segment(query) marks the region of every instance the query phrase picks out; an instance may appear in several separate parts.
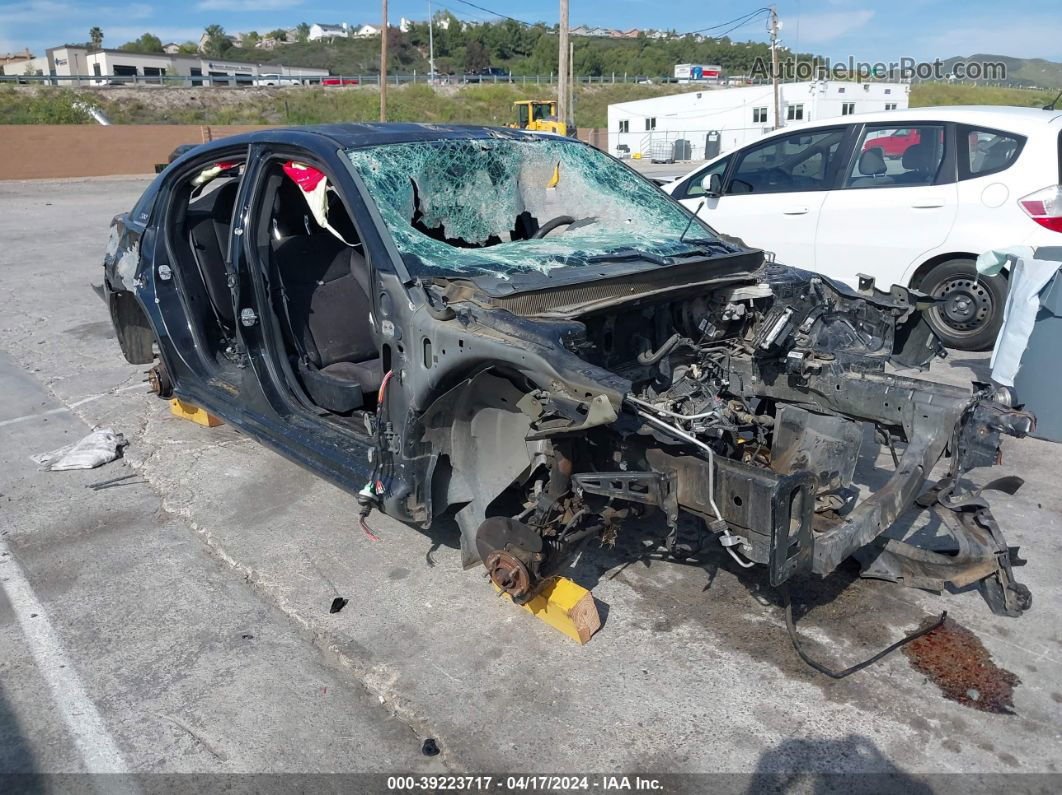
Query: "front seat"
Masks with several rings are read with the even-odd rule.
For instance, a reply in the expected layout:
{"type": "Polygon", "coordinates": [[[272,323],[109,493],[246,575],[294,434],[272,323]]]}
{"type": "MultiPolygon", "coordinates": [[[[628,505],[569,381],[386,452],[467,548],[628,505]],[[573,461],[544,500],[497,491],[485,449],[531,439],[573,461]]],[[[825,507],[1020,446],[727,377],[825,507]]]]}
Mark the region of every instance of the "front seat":
{"type": "Polygon", "coordinates": [[[857,171],[861,176],[851,180],[848,187],[863,187],[888,185],[893,183],[892,178],[886,176],[887,168],[882,147],[872,147],[862,151],[857,162],[857,171]]]}
{"type": "MultiPolygon", "coordinates": [[[[307,213],[299,219],[278,220],[273,248],[286,299],[287,317],[299,356],[298,372],[309,396],[318,406],[337,413],[347,413],[366,405],[365,397],[378,391],[384,375],[372,323],[368,265],[360,252],[319,227],[307,213]]],[[[306,210],[305,201],[295,193],[298,210],[306,210]]]]}

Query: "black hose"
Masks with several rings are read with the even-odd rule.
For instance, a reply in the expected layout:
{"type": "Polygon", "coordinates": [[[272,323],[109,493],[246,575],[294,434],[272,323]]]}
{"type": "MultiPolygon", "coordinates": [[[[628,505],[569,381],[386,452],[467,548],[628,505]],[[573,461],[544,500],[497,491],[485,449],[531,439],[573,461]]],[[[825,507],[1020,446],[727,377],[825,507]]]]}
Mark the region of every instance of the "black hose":
{"type": "Polygon", "coordinates": [[[637,356],[637,360],[640,364],[647,365],[657,364],[663,357],[673,350],[683,338],[679,333],[675,333],[655,352],[648,350],[642,352],[637,356]]]}
{"type": "Polygon", "coordinates": [[[810,658],[801,646],[797,635],[788,585],[784,583],[779,588],[783,600],[786,626],[793,646],[796,652],[805,663],[817,671],[833,679],[842,679],[867,667],[905,645],[925,635],[941,626],[947,618],[947,611],[943,611],[939,619],[892,644],[868,659],[850,667],[839,671],[832,670],[810,658]]]}

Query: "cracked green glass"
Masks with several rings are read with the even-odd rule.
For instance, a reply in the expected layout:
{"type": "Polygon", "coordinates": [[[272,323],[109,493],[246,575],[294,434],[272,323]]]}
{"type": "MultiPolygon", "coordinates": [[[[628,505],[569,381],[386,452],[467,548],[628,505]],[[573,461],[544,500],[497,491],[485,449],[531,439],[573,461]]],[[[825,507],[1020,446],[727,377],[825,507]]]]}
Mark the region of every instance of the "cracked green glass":
{"type": "Polygon", "coordinates": [[[678,256],[695,248],[690,239],[715,238],[698,220],[684,237],[691,216],[629,168],[588,145],[560,138],[528,140],[494,139],[448,140],[383,145],[347,150],[347,155],[375,200],[409,271],[415,276],[490,275],[504,278],[517,272],[547,272],[557,267],[586,265],[591,258],[598,264],[610,255],[629,255],[631,250],[658,257],[678,256]],[[541,239],[511,239],[524,212],[543,226],[556,217],[569,216],[577,223],[560,226],[541,239]]]}

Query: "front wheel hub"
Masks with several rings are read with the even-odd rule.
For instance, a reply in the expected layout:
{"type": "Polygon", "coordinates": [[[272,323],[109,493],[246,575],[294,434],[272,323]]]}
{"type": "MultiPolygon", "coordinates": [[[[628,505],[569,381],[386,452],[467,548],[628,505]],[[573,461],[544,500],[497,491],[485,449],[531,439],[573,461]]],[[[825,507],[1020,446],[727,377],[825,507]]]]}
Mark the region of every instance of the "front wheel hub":
{"type": "Polygon", "coordinates": [[[485,563],[491,581],[503,592],[508,594],[515,600],[525,596],[530,592],[530,575],[523,563],[518,559],[506,551],[496,550],[489,555],[485,563]]]}

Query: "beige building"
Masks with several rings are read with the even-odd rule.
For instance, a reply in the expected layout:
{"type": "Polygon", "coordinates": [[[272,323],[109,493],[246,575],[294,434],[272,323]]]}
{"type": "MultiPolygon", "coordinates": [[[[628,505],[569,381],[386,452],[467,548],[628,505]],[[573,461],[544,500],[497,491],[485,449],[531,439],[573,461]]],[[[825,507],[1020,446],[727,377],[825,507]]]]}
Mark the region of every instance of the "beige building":
{"type": "Polygon", "coordinates": [[[314,80],[329,74],[328,69],[288,66],[274,63],[255,64],[197,55],[131,53],[126,51],[65,46],[48,49],[44,56],[0,66],[3,76],[32,75],[77,78],[53,81],[58,85],[81,86],[152,83],[192,86],[203,85],[254,85],[262,75],[282,76],[293,82],[300,79],[314,80]]]}

